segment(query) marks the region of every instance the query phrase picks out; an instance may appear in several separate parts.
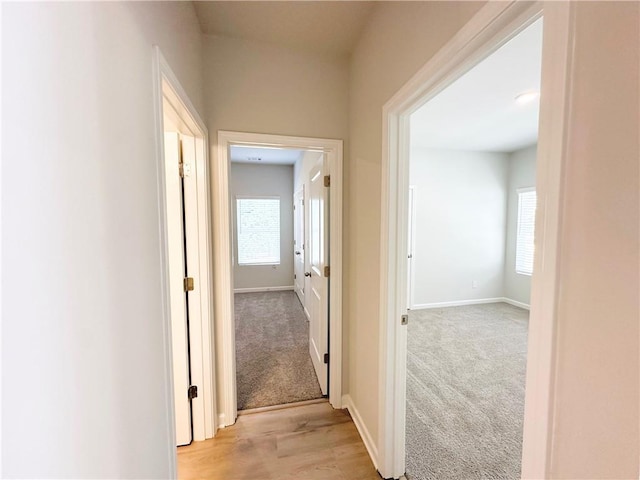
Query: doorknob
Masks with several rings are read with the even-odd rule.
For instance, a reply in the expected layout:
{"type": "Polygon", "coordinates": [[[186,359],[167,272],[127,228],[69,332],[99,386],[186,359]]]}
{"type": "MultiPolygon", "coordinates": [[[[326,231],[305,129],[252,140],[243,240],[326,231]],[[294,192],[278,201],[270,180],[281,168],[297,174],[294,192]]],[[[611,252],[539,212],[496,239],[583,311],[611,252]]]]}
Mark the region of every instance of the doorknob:
{"type": "Polygon", "coordinates": [[[301,252],[299,251],[295,251],[295,255],[300,255],[301,252]]]}
{"type": "Polygon", "coordinates": [[[304,275],[306,277],[311,277],[311,273],[309,272],[305,272],[304,275]]]}

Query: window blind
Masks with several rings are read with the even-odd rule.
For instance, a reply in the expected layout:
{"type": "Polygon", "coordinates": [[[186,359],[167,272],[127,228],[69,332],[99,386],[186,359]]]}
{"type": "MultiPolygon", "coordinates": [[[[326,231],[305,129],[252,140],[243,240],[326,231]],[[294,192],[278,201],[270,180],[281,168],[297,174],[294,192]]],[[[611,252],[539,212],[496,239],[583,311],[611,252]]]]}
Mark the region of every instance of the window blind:
{"type": "Polygon", "coordinates": [[[276,197],[268,197],[266,198],[236,198],[236,204],[238,261],[238,265],[275,264],[280,264],[280,199],[276,197]]]}
{"type": "Polygon", "coordinates": [[[515,269],[518,274],[531,275],[533,271],[534,250],[535,216],[537,200],[536,191],[532,188],[518,190],[518,214],[516,244],[516,254],[515,269]]]}

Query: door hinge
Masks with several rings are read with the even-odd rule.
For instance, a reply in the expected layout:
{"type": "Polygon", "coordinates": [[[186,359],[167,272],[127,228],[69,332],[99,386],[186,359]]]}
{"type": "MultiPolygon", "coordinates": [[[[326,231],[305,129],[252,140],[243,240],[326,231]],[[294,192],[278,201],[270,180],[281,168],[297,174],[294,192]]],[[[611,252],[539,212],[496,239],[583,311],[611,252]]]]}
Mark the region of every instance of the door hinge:
{"type": "Polygon", "coordinates": [[[330,266],[325,266],[324,269],[324,277],[329,277],[330,275],[330,266]]]}
{"type": "Polygon", "coordinates": [[[179,141],[179,176],[184,179],[184,171],[183,150],[183,144],[181,138],[179,141]]]}
{"type": "Polygon", "coordinates": [[[330,187],[330,175],[325,175],[324,178],[324,186],[326,187],[330,187]]]}
{"type": "Polygon", "coordinates": [[[188,389],[188,399],[190,400],[198,397],[198,390],[196,385],[191,385],[188,389]]]}
{"type": "Polygon", "coordinates": [[[408,314],[405,314],[401,316],[401,325],[408,325],[408,314]]]}
{"type": "Polygon", "coordinates": [[[328,364],[329,362],[329,353],[325,353],[323,359],[324,364],[328,364]]]}
{"type": "Polygon", "coordinates": [[[297,279],[297,275],[295,273],[294,275],[294,279],[297,279]]]}
{"type": "Polygon", "coordinates": [[[186,277],[188,278],[184,278],[183,284],[184,288],[185,293],[186,292],[194,290],[194,279],[191,277],[186,277]]]}

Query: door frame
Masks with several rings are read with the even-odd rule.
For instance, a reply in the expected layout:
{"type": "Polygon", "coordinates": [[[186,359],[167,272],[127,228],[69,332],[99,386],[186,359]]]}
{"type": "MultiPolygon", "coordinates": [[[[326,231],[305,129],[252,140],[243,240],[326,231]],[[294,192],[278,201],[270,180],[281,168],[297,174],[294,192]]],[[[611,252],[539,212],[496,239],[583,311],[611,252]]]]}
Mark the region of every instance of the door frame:
{"type": "MultiPolygon", "coordinates": [[[[302,253],[303,275],[306,268],[306,227],[306,213],[305,190],[305,184],[303,183],[298,190],[294,192],[293,196],[294,210],[294,241],[299,234],[302,233],[302,253]],[[296,202],[299,198],[303,199],[301,203],[302,206],[297,213],[296,208],[300,206],[296,202]],[[299,232],[300,228],[300,218],[302,221],[302,232],[299,232]]],[[[306,310],[303,298],[306,300],[306,294],[303,293],[301,298],[296,289],[297,285],[295,281],[298,278],[294,278],[294,290],[302,304],[306,316],[306,310]]],[[[300,245],[294,244],[294,276],[296,273],[296,262],[300,262],[296,258],[295,251],[300,249],[300,245]]],[[[304,287],[306,276],[301,279],[303,285],[302,290],[304,293],[304,287]]]]}
{"type": "Polygon", "coordinates": [[[330,218],[329,222],[330,234],[329,245],[331,270],[329,294],[329,402],[335,408],[342,408],[342,261],[343,141],[339,140],[229,131],[220,130],[213,149],[214,165],[213,178],[214,222],[214,255],[215,273],[217,350],[219,365],[218,389],[221,393],[218,408],[218,427],[233,425],[237,416],[233,273],[233,239],[231,205],[229,190],[230,170],[230,147],[236,145],[319,151],[326,153],[328,171],[331,178],[329,195],[330,218]]]}
{"type": "Polygon", "coordinates": [[[537,252],[532,287],[527,364],[522,466],[522,478],[548,478],[550,466],[550,448],[552,439],[555,354],[556,307],[559,283],[558,259],[560,252],[562,189],[566,158],[567,122],[570,114],[569,89],[572,71],[573,6],[568,2],[489,2],[383,106],[381,233],[379,399],[378,469],[384,478],[398,478],[405,473],[405,431],[407,330],[401,324],[401,315],[405,313],[407,280],[407,238],[409,167],[409,115],[535,20],[544,14],[542,81],[537,167],[538,209],[536,219],[536,242],[537,252]]]}
{"type": "Polygon", "coordinates": [[[195,138],[194,165],[192,172],[195,191],[189,192],[196,201],[197,214],[190,217],[194,224],[190,230],[198,232],[196,238],[187,238],[188,243],[199,247],[189,255],[195,255],[199,271],[194,276],[196,287],[189,295],[190,319],[189,331],[191,383],[198,386],[198,397],[192,400],[193,442],[214,437],[216,429],[216,400],[214,376],[215,366],[215,352],[212,340],[213,326],[211,244],[210,190],[207,128],[158,46],[153,47],[153,84],[155,140],[156,146],[159,217],[160,225],[160,285],[162,293],[165,363],[165,388],[168,426],[171,433],[169,449],[173,472],[177,467],[175,437],[175,413],[173,397],[173,383],[169,287],[168,254],[164,161],[164,99],[169,102],[186,128],[190,130],[195,138]]]}

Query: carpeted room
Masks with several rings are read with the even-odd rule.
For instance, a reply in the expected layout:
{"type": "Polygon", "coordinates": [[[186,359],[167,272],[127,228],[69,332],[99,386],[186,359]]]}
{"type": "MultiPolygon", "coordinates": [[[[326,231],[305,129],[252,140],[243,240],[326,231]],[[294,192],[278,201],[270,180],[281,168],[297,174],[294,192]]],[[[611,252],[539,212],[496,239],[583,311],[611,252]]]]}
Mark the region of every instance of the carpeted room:
{"type": "Polygon", "coordinates": [[[520,478],[530,292],[533,269],[538,107],[535,92],[539,91],[542,26],[540,19],[511,40],[411,115],[409,267],[406,438],[406,466],[408,480],[429,479],[520,478]],[[521,101],[519,93],[528,92],[527,102],[521,101]]]}
{"type": "Polygon", "coordinates": [[[237,407],[240,411],[323,398],[323,394],[310,353],[310,321],[309,309],[305,307],[304,286],[307,256],[304,249],[305,233],[299,213],[304,201],[294,206],[297,191],[304,189],[309,168],[320,157],[301,150],[291,150],[231,147],[230,183],[234,220],[234,289],[237,407]]]}

